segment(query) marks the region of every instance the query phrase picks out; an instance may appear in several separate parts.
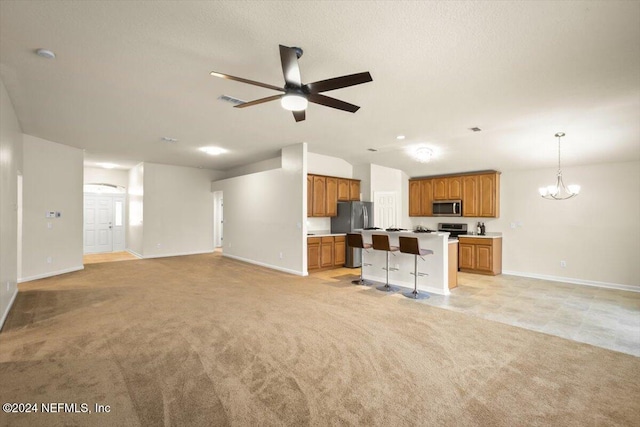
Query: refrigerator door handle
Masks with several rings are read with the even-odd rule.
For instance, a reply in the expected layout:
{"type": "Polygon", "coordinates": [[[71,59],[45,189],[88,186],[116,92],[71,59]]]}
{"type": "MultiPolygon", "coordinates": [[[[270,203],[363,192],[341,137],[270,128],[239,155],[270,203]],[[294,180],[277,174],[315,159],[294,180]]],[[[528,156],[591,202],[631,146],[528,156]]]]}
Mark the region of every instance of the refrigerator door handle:
{"type": "Polygon", "coordinates": [[[367,207],[363,205],[364,221],[364,229],[369,228],[368,212],[367,207]]]}

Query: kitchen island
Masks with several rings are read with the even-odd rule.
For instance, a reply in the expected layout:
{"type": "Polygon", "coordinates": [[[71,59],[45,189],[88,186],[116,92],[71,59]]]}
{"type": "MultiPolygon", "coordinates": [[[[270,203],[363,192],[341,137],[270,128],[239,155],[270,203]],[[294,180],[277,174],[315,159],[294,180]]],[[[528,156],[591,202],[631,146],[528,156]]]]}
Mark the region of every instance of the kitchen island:
{"type": "MultiPolygon", "coordinates": [[[[364,243],[372,243],[372,234],[384,234],[389,236],[391,246],[399,246],[399,236],[418,237],[420,248],[432,250],[434,254],[424,256],[424,260],[418,257],[418,271],[429,275],[418,277],[418,290],[441,295],[449,295],[449,232],[417,233],[410,231],[390,232],[382,230],[358,230],[363,236],[364,243]]],[[[405,254],[398,251],[389,255],[389,267],[398,269],[389,271],[389,284],[413,289],[414,285],[414,256],[409,254],[405,254]]],[[[363,251],[364,263],[369,265],[363,265],[362,275],[365,280],[386,283],[386,273],[384,269],[386,263],[386,252],[372,249],[363,251]]],[[[452,240],[452,245],[458,241],[452,240]]]]}

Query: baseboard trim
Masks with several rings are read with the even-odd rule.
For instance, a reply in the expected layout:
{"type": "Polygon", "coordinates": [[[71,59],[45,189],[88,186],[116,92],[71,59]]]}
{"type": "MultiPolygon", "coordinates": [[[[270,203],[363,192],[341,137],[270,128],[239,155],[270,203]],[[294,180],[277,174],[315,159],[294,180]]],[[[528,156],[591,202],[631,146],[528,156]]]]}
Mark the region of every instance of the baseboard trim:
{"type": "Polygon", "coordinates": [[[41,274],[18,279],[18,283],[22,283],[26,282],[40,279],[59,275],[77,271],[84,270],[84,265],[77,267],[73,267],[66,269],[41,274]]]}
{"type": "Polygon", "coordinates": [[[0,331],[1,331],[5,321],[16,298],[18,294],[18,290],[17,287],[16,287],[7,307],[5,311],[0,319],[0,331]]]}
{"type": "Polygon", "coordinates": [[[125,251],[138,258],[141,259],[143,258],[142,255],[141,255],[136,252],[129,249],[126,249],[125,251]]]}
{"type": "Polygon", "coordinates": [[[546,275],[531,273],[527,273],[503,270],[502,274],[509,275],[546,280],[551,281],[568,283],[596,287],[621,290],[635,292],[640,292],[640,287],[636,286],[621,284],[605,282],[586,280],[566,277],[546,275]]]}
{"type": "MultiPolygon", "coordinates": [[[[159,254],[147,256],[142,256],[141,258],[145,259],[160,258],[168,257],[183,256],[193,255],[206,254],[212,253],[215,251],[213,250],[208,250],[206,251],[185,252],[177,253],[163,254],[159,254]]],[[[137,257],[137,254],[133,254],[136,255],[137,257]]]]}
{"type": "Polygon", "coordinates": [[[309,272],[302,272],[289,269],[257,261],[248,259],[241,257],[233,255],[225,254],[223,251],[223,257],[228,257],[240,261],[260,266],[279,271],[299,276],[307,276],[309,272]]]}

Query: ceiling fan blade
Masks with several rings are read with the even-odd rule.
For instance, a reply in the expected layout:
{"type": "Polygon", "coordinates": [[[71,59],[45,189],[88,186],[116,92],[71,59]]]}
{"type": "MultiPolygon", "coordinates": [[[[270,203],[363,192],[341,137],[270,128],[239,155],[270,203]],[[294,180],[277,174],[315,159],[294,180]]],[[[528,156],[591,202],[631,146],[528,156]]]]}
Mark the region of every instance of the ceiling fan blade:
{"type": "Polygon", "coordinates": [[[369,72],[363,72],[361,73],[353,74],[310,83],[304,86],[311,93],[317,93],[329,91],[364,83],[371,82],[372,78],[369,72]]]}
{"type": "Polygon", "coordinates": [[[298,59],[295,48],[279,45],[280,49],[281,62],[285,81],[288,86],[299,88],[302,85],[300,72],[298,63],[298,59]]]}
{"type": "Polygon", "coordinates": [[[240,104],[234,106],[234,108],[243,108],[268,102],[276,100],[281,98],[284,95],[274,95],[272,96],[263,98],[247,102],[240,104]]]}
{"type": "Polygon", "coordinates": [[[297,122],[304,121],[306,117],[305,109],[300,111],[292,111],[294,117],[296,121],[297,122]]]}
{"type": "Polygon", "coordinates": [[[286,90],[280,87],[250,80],[221,73],[213,71],[210,74],[210,75],[225,79],[236,81],[253,85],[258,86],[265,88],[283,92],[286,90]]]}
{"type": "Polygon", "coordinates": [[[318,104],[342,110],[354,113],[361,107],[340,100],[316,93],[312,93],[307,95],[308,101],[318,104]]]}

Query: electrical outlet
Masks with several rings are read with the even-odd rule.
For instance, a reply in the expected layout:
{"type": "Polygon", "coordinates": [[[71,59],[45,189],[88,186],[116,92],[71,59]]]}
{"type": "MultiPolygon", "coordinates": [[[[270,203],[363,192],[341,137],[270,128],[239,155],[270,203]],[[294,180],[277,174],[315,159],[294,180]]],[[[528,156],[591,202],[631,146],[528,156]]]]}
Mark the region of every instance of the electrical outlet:
{"type": "Polygon", "coordinates": [[[52,262],[52,258],[50,255],[49,258],[48,256],[46,260],[47,262],[47,263],[51,264],[52,262]]]}
{"type": "Polygon", "coordinates": [[[8,280],[6,283],[6,290],[9,291],[10,289],[10,283],[8,280]]]}
{"type": "Polygon", "coordinates": [[[281,251],[279,254],[279,258],[282,259],[283,259],[283,254],[281,251]]]}
{"type": "Polygon", "coordinates": [[[566,268],[567,264],[566,265],[566,261],[562,260],[561,262],[560,260],[560,267],[562,268],[566,268]]]}

